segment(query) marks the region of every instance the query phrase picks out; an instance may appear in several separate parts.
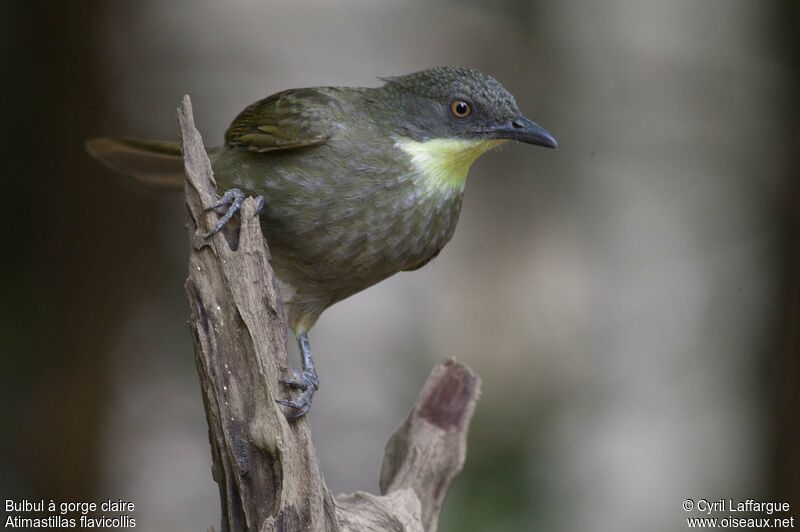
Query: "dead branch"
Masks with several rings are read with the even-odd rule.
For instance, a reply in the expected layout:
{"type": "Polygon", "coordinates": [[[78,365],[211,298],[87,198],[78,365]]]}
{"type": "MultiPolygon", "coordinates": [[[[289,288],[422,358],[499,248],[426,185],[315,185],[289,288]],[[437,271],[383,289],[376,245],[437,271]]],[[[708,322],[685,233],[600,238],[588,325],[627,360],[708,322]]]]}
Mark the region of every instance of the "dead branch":
{"type": "Polygon", "coordinates": [[[190,98],[186,96],[178,112],[186,178],[185,191],[190,244],[189,273],[185,287],[189,305],[196,363],[208,423],[213,462],[212,474],[219,487],[223,531],[435,532],[439,511],[452,479],[464,463],[468,427],[479,394],[480,379],[468,369],[450,360],[436,366],[430,374],[408,419],[389,440],[380,477],[381,496],[361,492],[333,497],[324,483],[306,417],[290,423],[275,400],[283,397],[278,378],[286,373],[286,326],[280,296],[269,261],[269,254],[256,213],[255,201],[248,197],[242,208],[238,239],[222,232],[207,239],[203,236],[213,224],[217,215],[203,209],[215,199],[215,181],[201,138],[194,125],[190,98]]]}

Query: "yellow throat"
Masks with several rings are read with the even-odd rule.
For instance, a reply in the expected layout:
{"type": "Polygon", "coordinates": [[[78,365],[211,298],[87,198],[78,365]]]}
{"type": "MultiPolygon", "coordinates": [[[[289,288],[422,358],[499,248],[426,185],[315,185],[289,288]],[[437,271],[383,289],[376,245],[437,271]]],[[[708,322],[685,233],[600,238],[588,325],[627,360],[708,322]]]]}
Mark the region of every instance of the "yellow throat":
{"type": "Polygon", "coordinates": [[[478,141],[455,139],[434,139],[422,142],[417,141],[407,138],[399,138],[395,145],[410,156],[414,167],[424,176],[424,185],[432,191],[436,191],[444,193],[463,190],[464,185],[468,170],[472,163],[481,155],[505,141],[501,140],[486,140],[478,141]]]}

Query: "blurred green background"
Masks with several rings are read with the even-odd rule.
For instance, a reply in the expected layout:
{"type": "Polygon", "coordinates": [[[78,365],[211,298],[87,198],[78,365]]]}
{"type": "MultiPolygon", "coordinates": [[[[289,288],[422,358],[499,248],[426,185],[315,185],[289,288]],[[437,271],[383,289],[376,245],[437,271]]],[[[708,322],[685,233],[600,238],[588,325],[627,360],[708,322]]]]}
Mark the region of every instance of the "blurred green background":
{"type": "Polygon", "coordinates": [[[175,109],[184,93],[192,95],[197,123],[208,145],[219,144],[228,122],[247,104],[285,88],[316,85],[378,85],[377,75],[397,75],[444,63],[472,66],[492,74],[515,94],[522,110],[558,137],[560,151],[518,148],[483,156],[471,171],[457,235],[437,260],[418,272],[401,274],[330,309],[312,333],[322,384],[310,419],[326,478],[332,491],[375,490],[385,440],[405,416],[433,363],[453,355],[482,375],[484,393],[473,424],[467,463],[445,503],[441,531],[684,531],[683,499],[751,498],[789,501],[800,519],[800,126],[800,4],[789,0],[444,1],[142,1],[0,2],[3,246],[0,275],[0,499],[133,500],[139,530],[202,530],[219,523],[219,510],[183,295],[187,248],[181,197],[159,194],[102,168],[82,151],[85,138],[100,135],[176,138],[175,109]]]}

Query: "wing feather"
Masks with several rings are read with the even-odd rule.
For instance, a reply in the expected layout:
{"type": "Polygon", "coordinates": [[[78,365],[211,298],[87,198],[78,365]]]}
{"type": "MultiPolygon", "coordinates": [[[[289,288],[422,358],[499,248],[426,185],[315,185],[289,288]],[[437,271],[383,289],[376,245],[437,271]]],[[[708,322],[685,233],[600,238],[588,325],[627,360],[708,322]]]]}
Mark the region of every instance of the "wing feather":
{"type": "Polygon", "coordinates": [[[256,152],[265,152],[294,149],[318,145],[327,141],[338,130],[336,116],[339,105],[334,89],[322,88],[309,88],[284,91],[257,102],[249,106],[237,116],[225,134],[225,141],[228,146],[237,147],[256,152]]]}

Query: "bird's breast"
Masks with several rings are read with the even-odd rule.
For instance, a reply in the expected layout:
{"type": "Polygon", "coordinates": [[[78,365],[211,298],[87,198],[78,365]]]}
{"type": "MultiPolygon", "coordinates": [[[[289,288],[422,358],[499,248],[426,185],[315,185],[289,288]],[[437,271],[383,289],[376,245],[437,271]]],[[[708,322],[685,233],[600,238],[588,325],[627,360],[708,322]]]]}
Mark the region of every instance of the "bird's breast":
{"type": "Polygon", "coordinates": [[[341,285],[362,287],[405,269],[413,268],[435,256],[453,236],[459,215],[467,170],[475,159],[495,144],[446,140],[418,142],[407,139],[395,139],[378,149],[364,149],[354,156],[350,143],[343,147],[331,142],[307,153],[268,156],[234,152],[216,162],[215,170],[226,187],[235,186],[265,196],[266,204],[261,214],[262,226],[270,244],[276,269],[293,284],[322,283],[332,289],[341,285]],[[390,157],[386,155],[386,149],[398,150],[390,157]]]}

